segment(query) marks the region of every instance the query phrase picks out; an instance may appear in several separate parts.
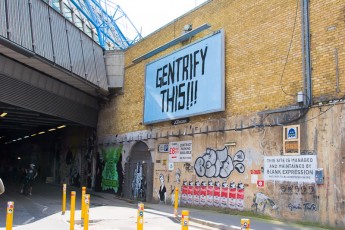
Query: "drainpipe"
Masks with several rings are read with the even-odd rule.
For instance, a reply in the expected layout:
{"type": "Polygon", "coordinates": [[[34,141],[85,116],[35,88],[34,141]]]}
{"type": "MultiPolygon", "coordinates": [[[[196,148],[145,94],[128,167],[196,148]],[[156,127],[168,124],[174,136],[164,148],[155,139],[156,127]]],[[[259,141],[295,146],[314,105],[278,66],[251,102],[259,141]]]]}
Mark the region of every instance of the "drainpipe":
{"type": "Polygon", "coordinates": [[[312,74],[311,67],[310,46],[310,30],[309,9],[309,0],[301,0],[301,4],[302,26],[302,66],[303,70],[304,90],[304,94],[306,95],[304,98],[304,105],[308,107],[312,105],[312,80],[311,82],[312,74]]]}

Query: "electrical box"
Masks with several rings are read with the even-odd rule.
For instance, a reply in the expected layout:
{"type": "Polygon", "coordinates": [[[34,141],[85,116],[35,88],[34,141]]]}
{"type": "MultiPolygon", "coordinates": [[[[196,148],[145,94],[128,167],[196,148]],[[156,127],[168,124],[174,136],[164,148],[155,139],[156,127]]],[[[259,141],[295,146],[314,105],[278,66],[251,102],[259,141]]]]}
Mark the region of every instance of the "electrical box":
{"type": "Polygon", "coordinates": [[[303,92],[298,92],[297,95],[297,102],[300,103],[304,101],[304,97],[303,92]]]}
{"type": "Polygon", "coordinates": [[[323,168],[319,168],[315,170],[315,180],[316,184],[324,184],[324,175],[323,168]]]}

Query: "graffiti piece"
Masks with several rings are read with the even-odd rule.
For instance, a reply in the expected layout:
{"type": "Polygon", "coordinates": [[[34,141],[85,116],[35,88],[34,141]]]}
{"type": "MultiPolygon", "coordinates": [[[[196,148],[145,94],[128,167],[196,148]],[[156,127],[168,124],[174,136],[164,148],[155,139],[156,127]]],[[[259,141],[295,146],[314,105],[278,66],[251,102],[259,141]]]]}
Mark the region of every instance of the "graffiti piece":
{"type": "Polygon", "coordinates": [[[207,191],[206,202],[208,206],[213,206],[213,181],[209,181],[208,184],[207,191]]]}
{"type": "Polygon", "coordinates": [[[188,195],[187,202],[190,206],[191,204],[192,206],[193,202],[194,186],[194,182],[193,181],[189,181],[188,191],[188,195]]]}
{"type": "Polygon", "coordinates": [[[146,189],[145,191],[146,186],[146,182],[145,178],[143,174],[143,170],[142,165],[139,161],[136,166],[132,183],[132,197],[133,199],[137,199],[137,198],[145,200],[146,198],[146,189]]]}
{"type": "Polygon", "coordinates": [[[222,181],[221,192],[221,199],[220,206],[223,208],[227,208],[228,204],[228,196],[229,190],[228,185],[226,181],[224,181],[223,183],[222,181]]]}
{"type": "Polygon", "coordinates": [[[228,207],[231,209],[235,209],[236,207],[236,193],[237,189],[236,188],[236,184],[235,182],[231,182],[229,186],[229,190],[228,207]]]}
{"type": "Polygon", "coordinates": [[[270,205],[273,210],[279,209],[278,208],[273,200],[264,194],[260,192],[256,193],[254,195],[253,201],[252,208],[255,207],[255,211],[258,212],[264,213],[267,205],[270,205]]]}
{"type": "Polygon", "coordinates": [[[156,190],[157,195],[159,199],[159,202],[162,203],[166,204],[166,190],[164,176],[165,175],[161,174],[159,176],[160,184],[159,191],[156,190]]]}
{"type": "Polygon", "coordinates": [[[206,205],[207,188],[207,186],[206,181],[202,181],[201,183],[200,194],[200,205],[204,206],[205,205],[206,205]]]}
{"type": "Polygon", "coordinates": [[[242,211],[243,209],[244,211],[244,187],[243,183],[239,182],[241,183],[238,183],[237,188],[236,203],[236,207],[237,209],[242,211]]]}
{"type": "Polygon", "coordinates": [[[221,194],[220,189],[220,185],[219,181],[217,181],[215,182],[214,191],[214,205],[215,207],[219,207],[220,205],[221,194]]]}
{"type": "Polygon", "coordinates": [[[198,181],[195,182],[194,191],[194,195],[193,204],[195,205],[199,205],[200,203],[200,182],[198,181]]]}
{"type": "Polygon", "coordinates": [[[225,178],[229,177],[233,170],[236,169],[239,173],[243,173],[245,171],[245,167],[243,163],[245,156],[244,152],[241,150],[236,153],[233,160],[228,154],[228,150],[225,146],[225,148],[221,150],[206,149],[206,153],[202,156],[197,158],[194,165],[194,169],[196,173],[199,177],[216,178],[225,178]]]}
{"type": "Polygon", "coordinates": [[[304,208],[304,211],[317,211],[316,205],[313,203],[307,202],[303,204],[304,208]]]}
{"type": "MultiPolygon", "coordinates": [[[[105,163],[104,170],[103,168],[102,175],[102,183],[101,181],[102,190],[113,189],[115,193],[117,193],[119,186],[119,174],[117,168],[117,164],[120,158],[122,150],[122,146],[115,148],[113,147],[105,149],[101,149],[101,153],[102,159],[105,163]]],[[[133,183],[132,185],[132,190],[133,188],[133,183]]]]}
{"type": "Polygon", "coordinates": [[[188,192],[188,183],[187,181],[183,181],[182,188],[181,187],[182,195],[182,204],[187,204],[188,192]]]}

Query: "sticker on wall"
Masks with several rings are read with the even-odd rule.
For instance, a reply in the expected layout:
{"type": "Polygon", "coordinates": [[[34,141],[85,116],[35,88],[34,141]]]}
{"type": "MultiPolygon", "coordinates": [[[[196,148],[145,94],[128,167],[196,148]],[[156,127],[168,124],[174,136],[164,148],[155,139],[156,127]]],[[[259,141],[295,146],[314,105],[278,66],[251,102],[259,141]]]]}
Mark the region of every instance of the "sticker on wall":
{"type": "Polygon", "coordinates": [[[189,181],[188,191],[188,195],[187,202],[190,206],[191,204],[192,206],[193,202],[194,186],[194,182],[193,181],[189,181]]]}
{"type": "Polygon", "coordinates": [[[231,182],[229,186],[229,200],[228,204],[230,209],[235,209],[236,207],[236,194],[237,190],[236,188],[236,184],[235,182],[231,182]]]}
{"type": "Polygon", "coordinates": [[[207,199],[206,201],[208,206],[211,206],[209,207],[213,206],[213,189],[214,191],[213,181],[208,181],[207,195],[207,199]]]}
{"type": "Polygon", "coordinates": [[[240,182],[239,184],[238,182],[237,189],[237,194],[236,199],[237,197],[236,203],[236,207],[237,209],[242,211],[243,209],[244,211],[244,184],[240,182]]]}
{"type": "Polygon", "coordinates": [[[222,181],[221,192],[221,207],[223,208],[227,208],[228,206],[228,191],[229,191],[227,182],[225,180],[223,183],[222,181]]]}
{"type": "Polygon", "coordinates": [[[220,189],[220,185],[219,181],[217,181],[215,182],[214,191],[214,205],[215,207],[219,207],[220,205],[220,200],[221,196],[220,191],[221,191],[220,189]]]}
{"type": "Polygon", "coordinates": [[[182,195],[182,204],[185,204],[183,205],[187,204],[188,194],[188,183],[187,181],[183,181],[182,187],[181,189],[182,193],[181,191],[182,195]]]}
{"type": "Polygon", "coordinates": [[[207,185],[206,181],[202,181],[201,183],[200,194],[200,204],[201,206],[205,206],[207,202],[207,185]]]}
{"type": "Polygon", "coordinates": [[[200,205],[200,182],[198,181],[195,182],[194,191],[194,199],[193,204],[196,205],[200,205]]]}

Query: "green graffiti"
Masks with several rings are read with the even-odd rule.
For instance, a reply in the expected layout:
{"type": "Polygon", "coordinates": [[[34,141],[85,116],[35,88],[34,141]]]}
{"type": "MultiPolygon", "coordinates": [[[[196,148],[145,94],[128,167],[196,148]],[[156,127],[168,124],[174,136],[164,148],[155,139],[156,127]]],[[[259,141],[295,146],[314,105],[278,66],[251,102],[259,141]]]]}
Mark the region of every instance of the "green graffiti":
{"type": "Polygon", "coordinates": [[[102,172],[102,183],[101,181],[102,190],[113,189],[115,193],[117,193],[119,186],[119,179],[118,175],[117,166],[116,166],[120,158],[122,150],[122,146],[118,147],[110,147],[105,149],[101,148],[101,155],[104,162],[105,162],[105,166],[102,172]]]}

